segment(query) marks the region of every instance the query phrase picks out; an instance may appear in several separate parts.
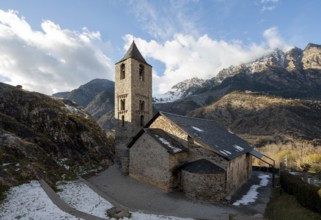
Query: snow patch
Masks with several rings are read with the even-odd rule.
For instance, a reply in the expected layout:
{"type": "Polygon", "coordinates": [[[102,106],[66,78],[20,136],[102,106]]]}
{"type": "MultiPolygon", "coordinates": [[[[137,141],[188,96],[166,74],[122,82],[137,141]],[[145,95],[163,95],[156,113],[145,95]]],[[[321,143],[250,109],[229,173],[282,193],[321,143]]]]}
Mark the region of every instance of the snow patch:
{"type": "Polygon", "coordinates": [[[155,135],[161,142],[172,150],[173,150],[174,153],[177,153],[182,151],[183,150],[174,146],[169,142],[163,138],[157,135],[155,135]]]}
{"type": "Polygon", "coordinates": [[[68,182],[64,184],[60,184],[56,187],[63,191],[59,192],[58,191],[58,195],[68,204],[78,210],[97,216],[102,217],[106,217],[105,213],[107,209],[113,207],[111,203],[108,202],[98,195],[84,183],[80,181],[71,181],[73,182],[68,182]]]}
{"type": "Polygon", "coordinates": [[[7,197],[0,206],[0,219],[4,220],[19,219],[41,219],[51,220],[62,219],[75,220],[79,219],[61,210],[54,204],[43,190],[38,181],[31,181],[31,182],[19,186],[13,187],[7,192],[7,197]]]}
{"type": "Polygon", "coordinates": [[[199,132],[204,132],[204,130],[200,129],[200,128],[192,126],[193,129],[199,132]]]}
{"type": "Polygon", "coordinates": [[[255,185],[251,186],[250,190],[248,191],[246,195],[244,195],[241,199],[234,202],[233,205],[237,206],[242,205],[247,205],[250,203],[254,203],[256,200],[258,196],[258,192],[257,191],[260,187],[267,186],[269,182],[269,175],[263,174],[259,175],[260,180],[261,178],[259,185],[255,185]]]}
{"type": "MultiPolygon", "coordinates": [[[[65,184],[57,186],[60,189],[64,191],[58,193],[61,198],[67,203],[80,211],[104,218],[106,218],[106,210],[112,208],[112,204],[107,201],[91,189],[84,183],[79,181],[72,181],[74,182],[69,182],[65,184]]],[[[193,220],[190,218],[182,218],[170,216],[155,215],[151,214],[147,214],[140,212],[133,212],[131,218],[122,218],[122,220],[160,220],[164,219],[171,220],[193,220]]]]}
{"type": "Polygon", "coordinates": [[[237,145],[233,145],[233,146],[236,150],[237,151],[239,152],[244,150],[245,149],[237,145]]]}

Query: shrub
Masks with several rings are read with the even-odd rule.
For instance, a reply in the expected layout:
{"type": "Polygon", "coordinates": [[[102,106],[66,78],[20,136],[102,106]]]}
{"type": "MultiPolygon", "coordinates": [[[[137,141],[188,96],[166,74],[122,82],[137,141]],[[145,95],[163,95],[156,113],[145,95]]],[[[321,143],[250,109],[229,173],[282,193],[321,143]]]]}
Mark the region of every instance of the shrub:
{"type": "Polygon", "coordinates": [[[295,197],[301,205],[308,208],[318,212],[321,213],[321,188],[307,183],[305,182],[298,176],[293,175],[285,171],[282,171],[280,175],[280,183],[282,187],[286,192],[295,196],[295,197]]]}

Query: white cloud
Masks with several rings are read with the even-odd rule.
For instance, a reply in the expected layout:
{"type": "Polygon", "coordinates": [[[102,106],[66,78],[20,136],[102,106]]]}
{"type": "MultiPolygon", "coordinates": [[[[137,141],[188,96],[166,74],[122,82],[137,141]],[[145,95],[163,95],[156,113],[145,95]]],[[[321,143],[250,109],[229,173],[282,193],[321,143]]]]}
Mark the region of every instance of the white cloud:
{"type": "Polygon", "coordinates": [[[145,0],[133,0],[128,2],[132,12],[141,24],[144,29],[152,36],[159,39],[164,40],[171,38],[177,33],[188,33],[194,36],[198,35],[197,21],[199,12],[197,8],[198,4],[198,0],[171,1],[163,1],[159,4],[154,4],[149,1],[145,0]]]}
{"type": "Polygon", "coordinates": [[[260,2],[262,6],[261,11],[263,12],[267,11],[271,11],[275,9],[277,5],[280,1],[281,0],[261,0],[260,2]]]}
{"type": "Polygon", "coordinates": [[[237,65],[251,61],[269,52],[277,47],[283,49],[286,45],[282,39],[278,36],[277,28],[273,27],[264,31],[263,35],[266,40],[260,44],[255,44],[245,45],[238,41],[228,42],[221,40],[220,41],[213,39],[206,35],[196,38],[192,36],[180,34],[174,36],[172,40],[168,40],[163,43],[156,42],[155,40],[147,41],[143,39],[128,35],[125,38],[126,43],[125,48],[128,48],[134,38],[141,52],[147,59],[151,58],[165,64],[165,70],[163,75],[157,75],[154,71],[153,84],[153,89],[154,95],[165,93],[175,84],[189,78],[196,77],[205,79],[213,77],[221,70],[230,66],[231,65],[237,65]]]}
{"type": "Polygon", "coordinates": [[[84,27],[80,32],[63,28],[49,20],[43,21],[41,25],[42,31],[34,31],[23,17],[19,17],[18,12],[12,11],[4,11],[0,10],[0,78],[3,82],[15,85],[20,83],[26,89],[49,94],[59,91],[64,91],[73,89],[95,78],[105,78],[113,80],[113,64],[109,58],[105,56],[99,47],[103,45],[98,32],[91,32],[84,27]]]}
{"type": "Polygon", "coordinates": [[[274,48],[284,49],[290,46],[286,44],[286,43],[279,35],[277,27],[271,27],[263,32],[263,36],[266,38],[269,48],[276,49],[274,48]]]}

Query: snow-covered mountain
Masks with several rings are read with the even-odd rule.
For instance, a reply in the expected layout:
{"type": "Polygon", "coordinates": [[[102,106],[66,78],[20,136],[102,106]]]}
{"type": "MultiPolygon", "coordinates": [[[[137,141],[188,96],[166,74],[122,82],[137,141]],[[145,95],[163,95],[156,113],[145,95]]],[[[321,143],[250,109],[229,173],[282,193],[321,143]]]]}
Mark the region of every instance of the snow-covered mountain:
{"type": "Polygon", "coordinates": [[[205,81],[205,80],[194,77],[195,78],[185,80],[173,86],[169,91],[164,94],[157,96],[153,98],[153,101],[157,103],[163,103],[172,102],[182,98],[184,98],[192,94],[197,90],[202,87],[202,85],[205,81]]]}

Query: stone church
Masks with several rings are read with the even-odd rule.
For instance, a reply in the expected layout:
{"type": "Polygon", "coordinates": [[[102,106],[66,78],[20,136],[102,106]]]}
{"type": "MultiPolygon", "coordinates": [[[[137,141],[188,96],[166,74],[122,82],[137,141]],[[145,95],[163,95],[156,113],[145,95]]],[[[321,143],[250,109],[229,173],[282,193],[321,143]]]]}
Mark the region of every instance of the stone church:
{"type": "Polygon", "coordinates": [[[171,113],[159,112],[153,116],[152,111],[152,66],[147,63],[134,42],[133,42],[125,55],[115,66],[115,117],[117,121],[116,134],[116,156],[120,159],[122,172],[137,180],[157,187],[167,192],[179,190],[184,192],[187,197],[209,202],[213,202],[221,200],[225,197],[232,194],[251,176],[252,168],[251,153],[253,149],[249,144],[214,121],[177,115],[171,113]]]}

